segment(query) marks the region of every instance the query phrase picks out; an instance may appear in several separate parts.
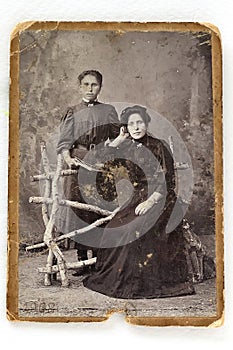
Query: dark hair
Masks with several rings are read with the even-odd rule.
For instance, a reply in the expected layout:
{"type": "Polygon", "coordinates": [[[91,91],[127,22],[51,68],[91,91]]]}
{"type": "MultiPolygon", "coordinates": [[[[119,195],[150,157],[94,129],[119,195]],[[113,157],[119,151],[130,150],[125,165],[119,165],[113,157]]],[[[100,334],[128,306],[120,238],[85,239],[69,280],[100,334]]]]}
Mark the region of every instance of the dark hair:
{"type": "Polygon", "coordinates": [[[78,77],[78,78],[80,85],[82,81],[85,76],[90,75],[94,76],[97,80],[101,87],[102,85],[103,78],[102,75],[99,71],[93,70],[85,70],[87,71],[83,71],[78,77]]]}
{"type": "Polygon", "coordinates": [[[135,113],[139,114],[143,120],[147,127],[151,119],[151,118],[147,112],[146,108],[138,105],[133,105],[135,106],[125,108],[121,113],[120,118],[120,120],[123,125],[127,125],[128,124],[128,120],[130,116],[131,115],[135,113]]]}

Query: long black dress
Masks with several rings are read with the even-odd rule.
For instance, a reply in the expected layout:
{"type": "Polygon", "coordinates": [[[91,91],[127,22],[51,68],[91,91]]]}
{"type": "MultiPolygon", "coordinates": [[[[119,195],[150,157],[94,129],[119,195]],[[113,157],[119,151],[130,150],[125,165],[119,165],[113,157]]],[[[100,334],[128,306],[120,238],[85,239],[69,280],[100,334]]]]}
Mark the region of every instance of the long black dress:
{"type": "MultiPolygon", "coordinates": [[[[112,297],[129,299],[166,297],[190,294],[194,293],[193,285],[189,278],[188,268],[184,251],[185,243],[181,224],[170,233],[165,232],[176,201],[173,159],[166,144],[159,140],[146,135],[137,142],[133,140],[126,141],[122,147],[127,155],[128,160],[122,159],[121,166],[127,169],[127,173],[133,187],[132,197],[127,201],[109,224],[105,227],[102,239],[102,247],[97,252],[96,271],[83,281],[85,287],[112,297]],[[163,199],[152,207],[145,215],[136,216],[135,209],[138,204],[146,200],[155,190],[163,195],[163,199]]],[[[119,158],[116,163],[119,168],[119,158]]]]}
{"type": "MultiPolygon", "coordinates": [[[[57,146],[57,154],[61,153],[64,149],[69,150],[71,157],[77,157],[93,164],[101,162],[101,152],[107,139],[113,139],[119,134],[119,121],[117,113],[113,105],[101,103],[97,101],[90,105],[83,101],[74,106],[68,108],[61,122],[60,129],[60,135],[57,146]]],[[[104,209],[109,206],[109,202],[103,200],[103,193],[98,192],[99,188],[96,188],[96,173],[77,166],[78,174],[65,177],[63,184],[64,197],[68,200],[80,202],[98,206],[104,209]]],[[[59,219],[59,226],[62,227],[62,232],[65,233],[84,227],[100,218],[99,214],[85,210],[67,207],[62,209],[59,219]]],[[[93,231],[77,238],[78,246],[78,255],[81,260],[87,259],[87,248],[98,246],[98,241],[101,234],[97,228],[93,235],[93,231]]],[[[97,175],[99,182],[103,181],[101,173],[97,175]]]]}

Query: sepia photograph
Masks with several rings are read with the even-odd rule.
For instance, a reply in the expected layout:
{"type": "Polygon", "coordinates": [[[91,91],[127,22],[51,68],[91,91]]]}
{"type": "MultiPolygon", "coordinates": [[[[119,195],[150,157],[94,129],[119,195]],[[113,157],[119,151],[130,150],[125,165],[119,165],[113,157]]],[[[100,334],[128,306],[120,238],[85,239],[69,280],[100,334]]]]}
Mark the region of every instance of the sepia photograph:
{"type": "Polygon", "coordinates": [[[9,237],[7,306],[10,319],[45,322],[105,321],[114,312],[123,312],[128,323],[147,325],[207,326],[222,323],[224,304],[223,293],[222,160],[222,101],[221,43],[218,30],[214,26],[195,23],[143,23],[61,22],[58,26],[52,22],[21,23],[16,29],[11,39],[11,61],[9,169],[9,237]]]}

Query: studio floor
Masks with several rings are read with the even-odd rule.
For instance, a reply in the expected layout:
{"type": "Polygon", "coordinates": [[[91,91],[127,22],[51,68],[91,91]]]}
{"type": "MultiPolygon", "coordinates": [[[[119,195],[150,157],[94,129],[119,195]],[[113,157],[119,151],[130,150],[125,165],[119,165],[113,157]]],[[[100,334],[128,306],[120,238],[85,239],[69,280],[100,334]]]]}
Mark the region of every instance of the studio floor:
{"type": "MultiPolygon", "coordinates": [[[[177,297],[154,299],[146,299],[136,300],[111,298],[99,293],[90,290],[84,287],[82,281],[84,276],[77,277],[73,276],[74,271],[69,270],[68,275],[70,284],[69,287],[62,287],[59,278],[50,286],[44,286],[44,275],[38,272],[38,267],[44,267],[46,264],[47,253],[37,252],[39,253],[21,254],[19,258],[19,315],[23,317],[104,317],[113,312],[123,312],[130,317],[198,317],[210,317],[216,315],[216,281],[214,278],[195,285],[196,294],[192,295],[177,297]]],[[[68,262],[76,261],[76,250],[68,250],[63,253],[68,262]]]]}

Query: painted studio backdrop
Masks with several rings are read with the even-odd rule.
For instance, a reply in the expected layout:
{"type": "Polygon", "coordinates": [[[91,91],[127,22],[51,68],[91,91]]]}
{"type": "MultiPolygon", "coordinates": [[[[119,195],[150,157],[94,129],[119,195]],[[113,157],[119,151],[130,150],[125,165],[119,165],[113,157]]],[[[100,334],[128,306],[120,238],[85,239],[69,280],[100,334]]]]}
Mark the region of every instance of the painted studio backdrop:
{"type": "MultiPolygon", "coordinates": [[[[170,134],[166,122],[156,123],[158,116],[169,123],[176,131],[186,148],[190,159],[183,159],[178,145],[174,144],[174,151],[178,162],[190,162],[192,169],[192,187],[186,216],[197,235],[214,235],[214,167],[211,62],[211,47],[209,34],[201,32],[139,32],[117,33],[110,31],[23,31],[20,35],[20,195],[20,242],[27,244],[43,241],[44,228],[40,205],[29,204],[29,196],[41,196],[38,182],[30,182],[30,176],[40,173],[40,140],[46,141],[52,161],[56,162],[55,151],[60,122],[67,108],[78,103],[80,99],[77,76],[83,71],[89,69],[99,70],[103,75],[103,86],[99,97],[99,101],[113,104],[120,114],[121,107],[130,104],[142,105],[153,111],[151,126],[153,135],[168,142],[170,134]]],[[[182,192],[189,185],[185,178],[190,178],[190,173],[185,173],[182,192]]]]}

